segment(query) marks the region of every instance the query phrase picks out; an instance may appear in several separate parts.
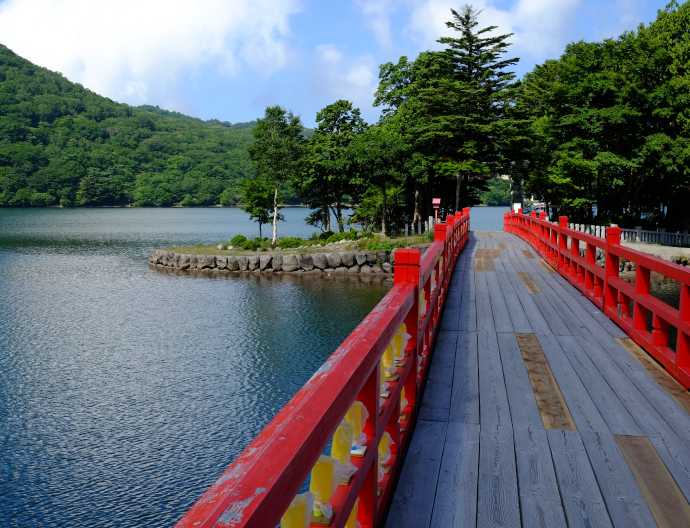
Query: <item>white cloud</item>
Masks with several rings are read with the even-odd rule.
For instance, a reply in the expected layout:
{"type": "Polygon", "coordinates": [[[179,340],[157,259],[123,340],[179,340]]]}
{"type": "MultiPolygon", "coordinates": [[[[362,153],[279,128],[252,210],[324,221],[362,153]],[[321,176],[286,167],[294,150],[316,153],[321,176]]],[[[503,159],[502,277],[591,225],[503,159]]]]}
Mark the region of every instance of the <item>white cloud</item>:
{"type": "Polygon", "coordinates": [[[401,2],[396,0],[355,0],[355,4],[361,11],[365,18],[365,25],[369,27],[373,32],[375,37],[381,46],[388,48],[392,47],[392,35],[390,25],[390,17],[397,9],[401,2]]]}
{"type": "Polygon", "coordinates": [[[18,54],[37,64],[62,73],[70,79],[111,98],[133,104],[173,98],[180,80],[190,78],[201,66],[208,65],[225,74],[236,75],[247,67],[266,75],[282,68],[292,60],[287,41],[290,36],[289,17],[300,10],[301,0],[6,0],[0,4],[0,41],[18,54]]]}
{"type": "Polygon", "coordinates": [[[338,99],[345,99],[353,102],[355,106],[364,109],[371,107],[373,96],[378,83],[378,68],[377,63],[371,55],[363,55],[359,57],[348,57],[333,44],[325,44],[317,47],[316,52],[316,63],[312,70],[312,91],[320,98],[328,99],[333,102],[338,99]]]}

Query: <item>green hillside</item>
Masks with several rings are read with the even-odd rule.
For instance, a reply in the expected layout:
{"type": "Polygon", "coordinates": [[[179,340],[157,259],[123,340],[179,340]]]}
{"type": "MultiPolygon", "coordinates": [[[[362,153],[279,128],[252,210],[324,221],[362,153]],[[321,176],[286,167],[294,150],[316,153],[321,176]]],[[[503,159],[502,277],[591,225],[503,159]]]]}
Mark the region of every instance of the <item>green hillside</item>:
{"type": "Polygon", "coordinates": [[[215,119],[205,121],[151,106],[133,107],[112,101],[68,80],[60,74],[35,65],[0,44],[0,206],[38,206],[56,204],[71,206],[132,204],[137,205],[188,205],[233,204],[239,200],[241,192],[240,179],[254,175],[245,147],[253,140],[251,130],[255,122],[233,124],[215,119]]]}

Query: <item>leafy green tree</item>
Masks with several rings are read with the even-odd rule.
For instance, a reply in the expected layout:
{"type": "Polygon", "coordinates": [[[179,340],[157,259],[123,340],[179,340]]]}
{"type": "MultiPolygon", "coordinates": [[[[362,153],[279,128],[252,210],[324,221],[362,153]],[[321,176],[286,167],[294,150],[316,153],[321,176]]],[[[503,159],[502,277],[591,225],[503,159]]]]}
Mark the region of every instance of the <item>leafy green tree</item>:
{"type": "Polygon", "coordinates": [[[492,206],[497,206],[510,205],[511,201],[510,184],[510,180],[501,179],[496,180],[490,180],[487,185],[488,189],[482,196],[482,201],[485,205],[492,206]]]}
{"type": "Polygon", "coordinates": [[[299,118],[279,105],[267,107],[264,118],[257,120],[257,125],[252,131],[255,141],[246,148],[256,171],[273,185],[273,244],[277,243],[277,222],[279,218],[279,191],[284,183],[296,179],[303,154],[303,141],[302,133],[303,127],[299,118]]]}
{"type": "MultiPolygon", "coordinates": [[[[272,209],[274,202],[274,189],[271,183],[262,178],[258,178],[251,180],[245,180],[242,182],[244,211],[250,215],[250,219],[255,220],[259,226],[259,235],[262,239],[262,225],[272,223],[275,212],[272,209]]],[[[277,221],[284,221],[284,216],[278,212],[277,221]]],[[[279,207],[283,204],[279,201],[279,207]]]]}
{"type": "Polygon", "coordinates": [[[365,132],[355,137],[348,147],[348,153],[357,171],[356,175],[353,179],[353,183],[364,189],[375,187],[379,189],[381,194],[381,231],[384,237],[387,233],[388,202],[388,189],[398,186],[405,181],[409,168],[409,153],[407,146],[401,138],[382,126],[372,126],[365,132]]]}
{"type": "Polygon", "coordinates": [[[527,181],[527,190],[546,203],[552,216],[567,215],[575,220],[601,223],[614,222],[627,226],[642,225],[682,230],[690,227],[690,216],[686,205],[690,195],[690,130],[689,122],[690,82],[687,77],[690,17],[690,5],[671,2],[648,27],[640,26],[636,32],[626,32],[618,38],[599,42],[570,44],[559,61],[549,61],[526,76],[515,107],[530,123],[533,145],[526,151],[530,162],[527,181]]]}
{"type": "Polygon", "coordinates": [[[339,231],[344,232],[343,207],[344,196],[352,194],[354,190],[351,184],[353,168],[350,159],[347,155],[347,147],[356,136],[366,130],[367,125],[361,118],[359,109],[354,108],[349,101],[340,100],[335,103],[327,106],[316,114],[317,128],[305,146],[305,162],[297,184],[298,190],[305,197],[304,201],[313,211],[306,220],[308,224],[319,227],[326,232],[331,230],[330,221],[332,211],[337,220],[339,231]]]}

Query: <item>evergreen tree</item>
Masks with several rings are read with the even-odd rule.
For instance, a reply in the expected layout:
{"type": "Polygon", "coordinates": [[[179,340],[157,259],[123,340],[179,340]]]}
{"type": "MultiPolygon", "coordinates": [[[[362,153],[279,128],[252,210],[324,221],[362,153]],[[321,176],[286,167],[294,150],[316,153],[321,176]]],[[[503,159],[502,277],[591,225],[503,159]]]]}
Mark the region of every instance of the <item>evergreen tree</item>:
{"type": "Polygon", "coordinates": [[[486,182],[492,172],[500,171],[506,163],[501,154],[513,143],[523,139],[507,111],[516,94],[515,76],[506,70],[520,59],[504,59],[510,35],[485,36],[497,27],[492,26],[476,31],[478,11],[469,5],[464,5],[459,12],[451,9],[453,20],[446,25],[462,34],[457,38],[443,37],[437,41],[448,46],[443,52],[423,52],[412,64],[403,57],[397,65],[388,64],[381,67],[381,80],[375,104],[389,106],[384,111],[391,120],[404,120],[405,136],[423,158],[422,166],[437,178],[452,178],[456,180],[454,203],[448,209],[458,210],[481,202],[481,192],[486,191],[486,182]]]}

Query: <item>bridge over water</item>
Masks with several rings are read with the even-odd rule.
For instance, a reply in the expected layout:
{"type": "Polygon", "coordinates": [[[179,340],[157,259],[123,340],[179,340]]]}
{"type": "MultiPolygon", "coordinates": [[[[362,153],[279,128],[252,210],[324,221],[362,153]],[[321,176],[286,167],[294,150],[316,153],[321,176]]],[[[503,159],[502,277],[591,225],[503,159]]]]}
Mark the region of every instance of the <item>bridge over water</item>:
{"type": "Polygon", "coordinates": [[[334,489],[329,499],[334,513],[330,520],[311,518],[315,524],[354,528],[355,517],[362,526],[411,527],[605,527],[690,526],[690,296],[690,271],[620,246],[620,229],[610,227],[606,240],[569,229],[565,217],[556,224],[531,216],[506,214],[505,232],[469,232],[469,210],[436,226],[436,241],[421,257],[415,249],[396,252],[395,287],[247,449],[179,522],[178,526],[275,527],[292,502],[354,403],[367,409],[369,417],[364,426],[366,453],[349,458],[358,471],[334,489]],[[679,282],[681,304],[676,310],[649,293],[652,270],[679,282]],[[637,263],[635,286],[618,278],[619,257],[637,263]],[[595,264],[596,248],[606,251],[606,267],[595,264]],[[402,329],[411,336],[403,352],[399,345],[402,329]],[[388,453],[385,445],[387,437],[395,442],[388,453]],[[394,352],[394,367],[385,357],[394,352]],[[669,333],[675,332],[675,344],[669,342],[669,333]]]}

